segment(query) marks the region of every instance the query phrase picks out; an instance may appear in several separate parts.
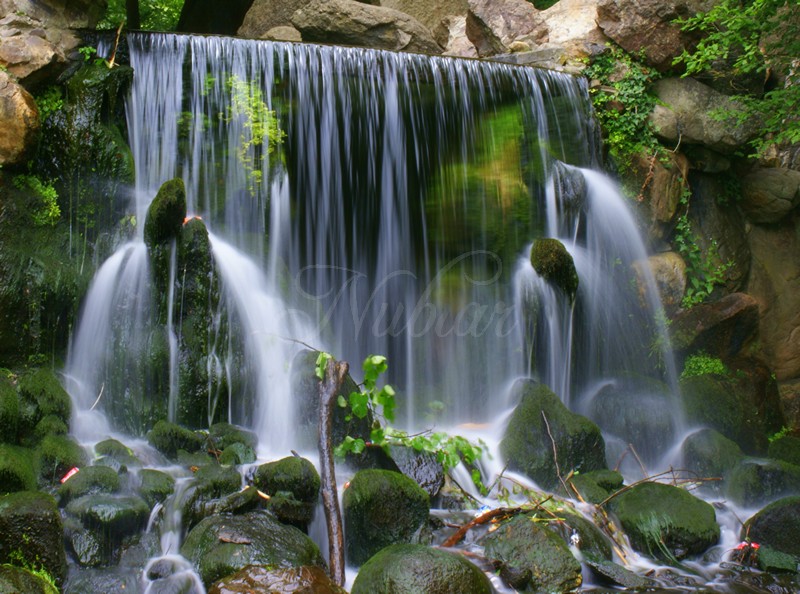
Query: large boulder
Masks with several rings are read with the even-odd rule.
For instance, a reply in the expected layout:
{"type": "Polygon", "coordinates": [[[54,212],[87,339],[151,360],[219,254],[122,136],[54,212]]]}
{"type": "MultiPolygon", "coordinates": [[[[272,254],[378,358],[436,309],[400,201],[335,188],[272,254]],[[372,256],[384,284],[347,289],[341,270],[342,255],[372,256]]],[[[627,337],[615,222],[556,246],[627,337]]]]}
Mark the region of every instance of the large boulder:
{"type": "Polygon", "coordinates": [[[565,57],[573,58],[584,58],[595,53],[607,43],[608,39],[598,24],[598,13],[597,8],[600,0],[559,0],[541,12],[541,17],[545,20],[547,27],[547,42],[543,47],[558,47],[563,48],[565,57]]]}
{"type": "Polygon", "coordinates": [[[605,444],[599,428],[588,419],[569,411],[552,391],[542,384],[529,380],[519,380],[513,387],[513,395],[519,402],[509,422],[500,445],[501,453],[511,469],[524,473],[544,488],[554,488],[560,483],[553,454],[554,448],[558,453],[558,465],[563,477],[571,471],[587,472],[605,468],[605,444]]]}
{"type": "Polygon", "coordinates": [[[0,564],[11,562],[14,558],[32,567],[41,567],[53,577],[57,585],[62,585],[67,573],[66,556],[63,541],[63,528],[61,516],[55,501],[51,496],[38,492],[19,492],[0,497],[0,564]]]}
{"type": "Polygon", "coordinates": [[[296,528],[279,523],[270,513],[262,511],[254,511],[240,515],[219,514],[205,519],[190,531],[181,548],[181,554],[192,562],[207,587],[224,577],[232,574],[248,565],[291,567],[312,566],[325,567],[325,563],[318,548],[311,539],[296,528]]]}
{"type": "Polygon", "coordinates": [[[575,299],[579,283],[579,278],[571,255],[560,240],[551,238],[540,238],[533,242],[530,252],[530,258],[531,264],[538,275],[545,280],[565,293],[571,301],[575,299]]]}
{"type": "Polygon", "coordinates": [[[287,568],[273,568],[254,565],[249,565],[232,575],[224,578],[216,583],[208,590],[208,594],[251,594],[259,592],[307,592],[311,594],[347,594],[345,590],[335,584],[324,570],[317,566],[307,566],[287,568]]]}
{"type": "Polygon", "coordinates": [[[742,538],[748,538],[753,542],[768,546],[783,553],[793,555],[800,560],[800,541],[797,537],[800,532],[800,497],[795,496],[778,500],[767,506],[746,521],[742,529],[742,538]]]}
{"type": "Polygon", "coordinates": [[[639,297],[642,304],[647,303],[647,275],[646,266],[656,285],[664,310],[668,317],[675,314],[681,306],[687,283],[686,264],[679,253],[672,251],[653,254],[646,262],[636,261],[633,265],[633,269],[636,274],[639,297]]]}
{"type": "Polygon", "coordinates": [[[234,466],[224,466],[215,463],[202,466],[195,473],[183,501],[183,518],[184,526],[189,529],[199,522],[205,517],[217,512],[220,499],[232,494],[236,494],[241,488],[242,477],[234,466]]]}
{"type": "Polygon", "coordinates": [[[389,594],[397,592],[422,592],[434,594],[488,594],[494,591],[490,582],[484,573],[462,555],[448,551],[415,544],[395,544],[385,548],[372,557],[361,567],[351,590],[351,594],[389,594]]]}
{"type": "Polygon", "coordinates": [[[117,493],[120,489],[120,478],[116,471],[106,466],[90,466],[81,470],[72,476],[59,487],[58,492],[60,506],[65,506],[72,500],[87,495],[102,493],[117,493]]]}
{"type": "Polygon", "coordinates": [[[658,558],[681,559],[687,556],[700,554],[719,541],[720,531],[713,507],[682,489],[669,485],[651,482],[638,485],[617,496],[612,502],[612,508],[635,549],[658,558]]]}
{"type": "Polygon", "coordinates": [[[88,458],[86,452],[73,437],[65,435],[47,435],[37,446],[35,452],[37,459],[37,466],[39,470],[40,484],[57,484],[63,476],[73,468],[79,468],[86,464],[88,458]]]}
{"type": "Polygon", "coordinates": [[[400,473],[375,469],[361,470],[354,476],[344,494],[343,501],[343,514],[345,527],[347,560],[351,565],[361,565],[381,549],[392,544],[414,542],[419,539],[419,533],[428,520],[429,500],[427,493],[411,479],[400,473]]]}
{"type": "Polygon", "coordinates": [[[533,46],[547,40],[547,26],[543,18],[530,2],[523,0],[469,0],[469,11],[466,23],[466,35],[477,49],[479,56],[484,57],[506,53],[513,42],[520,41],[533,46]]]}
{"type": "Polygon", "coordinates": [[[304,41],[349,45],[378,49],[433,54],[440,54],[443,50],[435,41],[431,32],[414,18],[392,9],[362,3],[355,0],[312,0],[292,15],[292,23],[301,33],[304,41]]]}
{"type": "Polygon", "coordinates": [[[484,546],[484,556],[501,561],[509,572],[516,576],[513,585],[516,590],[524,592],[570,592],[582,585],[581,565],[573,555],[564,541],[559,535],[535,521],[528,515],[519,515],[508,521],[503,523],[494,531],[486,535],[481,541],[484,546]]]}
{"type": "Polygon", "coordinates": [[[186,190],[182,179],[176,178],[162,184],[157,194],[148,207],[144,228],[144,238],[147,245],[151,247],[168,242],[179,237],[182,226],[186,216],[186,190]]]}
{"type": "Polygon", "coordinates": [[[739,205],[749,221],[756,223],[777,223],[800,204],[800,171],[780,167],[770,168],[762,168],[758,167],[742,178],[742,198],[739,205]]]}
{"type": "Polygon", "coordinates": [[[162,502],[175,491],[175,479],[170,475],[154,469],[142,469],[139,473],[139,482],[138,493],[151,509],[157,503],[162,502]]]}
{"type": "Polygon", "coordinates": [[[737,114],[743,112],[743,106],[693,78],[666,78],[656,82],[652,90],[659,100],[650,118],[657,135],[674,147],[679,142],[690,144],[700,144],[719,152],[727,154],[736,152],[757,134],[760,125],[753,119],[746,119],[742,124],[735,119],[737,114]],[[721,109],[732,114],[726,118],[721,118],[717,115],[721,109]]]}
{"type": "Polygon", "coordinates": [[[469,9],[467,0],[442,0],[438,2],[431,2],[427,0],[379,0],[374,2],[385,8],[393,9],[411,16],[429,29],[433,31],[448,17],[465,17],[469,9]]]}
{"type": "MultiPolygon", "coordinates": [[[[686,438],[681,447],[685,468],[693,472],[700,479],[716,479],[723,478],[744,459],[745,455],[737,444],[720,433],[712,429],[700,429],[686,438]]],[[[715,493],[720,493],[723,489],[718,480],[702,484],[703,489],[708,489],[715,493]]]]}
{"type": "Polygon", "coordinates": [[[201,435],[197,433],[165,420],[160,420],[147,435],[148,442],[156,449],[169,458],[175,459],[181,450],[189,453],[198,452],[203,448],[205,441],[201,435]]]}
{"type": "Polygon", "coordinates": [[[263,38],[272,28],[292,26],[291,18],[294,13],[308,4],[308,0],[254,0],[237,32],[237,36],[253,38],[263,38]]]}
{"type": "Polygon", "coordinates": [[[270,495],[269,508],[280,520],[303,529],[307,527],[313,517],[319,496],[320,484],[320,478],[313,464],[305,458],[291,456],[272,462],[266,463],[258,467],[253,478],[253,482],[258,489],[270,495]]]}
{"type": "Polygon", "coordinates": [[[40,126],[39,113],[33,98],[27,91],[13,80],[7,72],[0,70],[0,125],[4,131],[0,141],[0,166],[7,166],[22,162],[32,147],[37,138],[40,126]]]}
{"type": "Polygon", "coordinates": [[[783,461],[755,459],[745,459],[730,471],[727,478],[725,490],[728,499],[739,505],[747,507],[762,505],[780,498],[800,494],[800,467],[783,461]]]}
{"type": "Polygon", "coordinates": [[[636,53],[643,50],[646,62],[662,71],[670,69],[674,58],[681,54],[691,37],[681,32],[679,24],[675,22],[678,18],[692,16],[714,3],[706,0],[621,0],[599,0],[597,4],[598,25],[611,40],[630,53],[636,53]]]}

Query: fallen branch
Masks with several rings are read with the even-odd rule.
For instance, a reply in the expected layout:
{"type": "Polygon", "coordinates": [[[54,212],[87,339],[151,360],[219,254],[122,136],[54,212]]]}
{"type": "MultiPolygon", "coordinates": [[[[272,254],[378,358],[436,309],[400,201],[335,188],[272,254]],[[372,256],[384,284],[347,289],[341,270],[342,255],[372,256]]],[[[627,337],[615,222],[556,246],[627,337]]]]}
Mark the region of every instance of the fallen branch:
{"type": "Polygon", "coordinates": [[[498,508],[490,510],[478,516],[460,528],[441,544],[442,547],[447,548],[452,547],[459,543],[466,535],[468,531],[477,526],[482,525],[497,519],[506,519],[524,511],[520,506],[515,508],[498,508]]]}
{"type": "Polygon", "coordinates": [[[643,483],[658,482],[657,479],[667,476],[672,475],[674,486],[677,486],[679,482],[685,483],[708,482],[721,481],[722,479],[718,477],[701,478],[695,477],[689,477],[684,479],[680,479],[676,476],[676,472],[685,472],[689,475],[688,471],[678,470],[671,468],[667,470],[644,478],[640,480],[625,486],[613,493],[596,506],[603,507],[610,501],[619,495],[643,483]]]}
{"type": "Polygon", "coordinates": [[[561,474],[558,462],[557,455],[557,447],[554,439],[552,435],[548,421],[544,411],[542,409],[541,414],[544,421],[547,433],[551,441],[554,458],[554,463],[557,476],[566,494],[569,494],[569,489],[561,474]]]}

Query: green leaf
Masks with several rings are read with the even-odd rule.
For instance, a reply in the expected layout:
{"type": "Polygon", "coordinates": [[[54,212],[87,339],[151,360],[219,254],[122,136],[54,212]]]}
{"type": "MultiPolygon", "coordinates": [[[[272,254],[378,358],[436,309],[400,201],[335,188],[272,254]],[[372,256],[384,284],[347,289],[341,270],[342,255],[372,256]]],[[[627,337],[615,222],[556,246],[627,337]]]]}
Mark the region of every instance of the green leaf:
{"type": "Polygon", "coordinates": [[[333,359],[332,355],[326,352],[321,351],[318,355],[315,365],[315,374],[320,381],[324,380],[326,370],[328,362],[333,359]]]}

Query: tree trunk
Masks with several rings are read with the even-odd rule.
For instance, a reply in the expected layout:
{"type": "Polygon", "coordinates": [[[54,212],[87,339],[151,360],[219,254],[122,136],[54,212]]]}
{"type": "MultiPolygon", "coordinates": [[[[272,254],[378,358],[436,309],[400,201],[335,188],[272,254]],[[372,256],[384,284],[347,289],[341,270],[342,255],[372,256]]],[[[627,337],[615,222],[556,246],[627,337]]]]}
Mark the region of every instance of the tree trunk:
{"type": "Polygon", "coordinates": [[[139,5],[139,0],[126,0],[127,29],[140,29],[141,27],[139,5]]]}

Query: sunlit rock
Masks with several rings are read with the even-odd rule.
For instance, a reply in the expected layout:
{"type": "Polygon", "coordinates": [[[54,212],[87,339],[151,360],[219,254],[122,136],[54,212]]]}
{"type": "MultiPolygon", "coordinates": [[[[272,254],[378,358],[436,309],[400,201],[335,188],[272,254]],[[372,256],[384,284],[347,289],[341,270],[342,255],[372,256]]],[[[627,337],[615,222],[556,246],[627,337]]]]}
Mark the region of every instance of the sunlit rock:
{"type": "Polygon", "coordinates": [[[32,96],[12,79],[7,72],[0,70],[0,125],[4,131],[0,139],[0,166],[7,166],[22,162],[29,152],[38,136],[40,127],[39,112],[32,96]]]}

